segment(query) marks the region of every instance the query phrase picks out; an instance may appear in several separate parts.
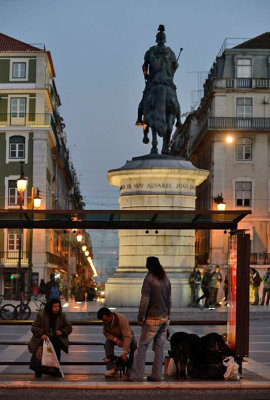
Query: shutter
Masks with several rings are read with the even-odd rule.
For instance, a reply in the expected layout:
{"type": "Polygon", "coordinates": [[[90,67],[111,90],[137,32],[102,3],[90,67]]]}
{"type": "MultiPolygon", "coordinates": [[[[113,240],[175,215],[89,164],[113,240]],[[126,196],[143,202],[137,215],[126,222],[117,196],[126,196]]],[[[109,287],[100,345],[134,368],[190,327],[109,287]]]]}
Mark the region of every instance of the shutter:
{"type": "Polygon", "coordinates": [[[29,59],[29,72],[28,79],[29,83],[36,83],[36,59],[29,59]]]}
{"type": "Polygon", "coordinates": [[[0,83],[8,83],[9,81],[9,76],[10,60],[8,59],[4,59],[6,60],[0,60],[0,83]]]}
{"type": "Polygon", "coordinates": [[[6,98],[0,98],[0,121],[5,122],[3,121],[7,121],[7,115],[8,103],[8,99],[6,98]]]}
{"type": "Polygon", "coordinates": [[[29,121],[35,121],[35,113],[36,103],[36,99],[34,98],[29,98],[29,121]]]}

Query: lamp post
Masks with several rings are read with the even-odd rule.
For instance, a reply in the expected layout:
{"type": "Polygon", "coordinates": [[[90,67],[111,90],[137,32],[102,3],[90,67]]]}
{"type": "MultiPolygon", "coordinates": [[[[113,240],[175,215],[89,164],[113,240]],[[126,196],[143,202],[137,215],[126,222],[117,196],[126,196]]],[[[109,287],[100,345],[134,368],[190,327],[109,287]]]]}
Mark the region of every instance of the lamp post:
{"type": "MultiPolygon", "coordinates": [[[[24,193],[27,187],[27,179],[24,177],[23,162],[21,162],[21,174],[19,178],[17,180],[17,190],[19,194],[19,199],[20,211],[22,210],[24,193]]],[[[19,280],[16,280],[16,291],[20,290],[21,292],[23,288],[22,281],[21,261],[22,255],[22,240],[23,230],[24,229],[20,228],[19,237],[19,247],[18,266],[18,270],[19,280]]],[[[21,218],[21,213],[20,215],[20,220],[21,218]]]]}
{"type": "MultiPolygon", "coordinates": [[[[29,251],[28,262],[28,293],[29,297],[31,297],[32,287],[32,279],[33,265],[32,261],[33,255],[33,229],[30,229],[29,251]]],[[[35,195],[35,190],[32,186],[31,204],[31,208],[35,210],[39,209],[41,205],[41,202],[40,191],[37,187],[36,193],[35,195]]]]}

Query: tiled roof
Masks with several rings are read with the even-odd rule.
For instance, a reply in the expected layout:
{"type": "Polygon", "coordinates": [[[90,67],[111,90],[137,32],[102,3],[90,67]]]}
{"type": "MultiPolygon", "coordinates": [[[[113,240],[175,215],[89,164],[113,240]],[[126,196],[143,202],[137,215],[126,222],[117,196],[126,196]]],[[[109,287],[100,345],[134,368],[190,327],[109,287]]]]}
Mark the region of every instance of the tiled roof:
{"type": "Polygon", "coordinates": [[[4,34],[0,33],[0,52],[43,52],[46,50],[43,50],[20,41],[4,34]]]}
{"type": "Polygon", "coordinates": [[[270,49],[270,32],[266,32],[262,34],[245,42],[238,45],[233,48],[238,49],[270,49]]]}

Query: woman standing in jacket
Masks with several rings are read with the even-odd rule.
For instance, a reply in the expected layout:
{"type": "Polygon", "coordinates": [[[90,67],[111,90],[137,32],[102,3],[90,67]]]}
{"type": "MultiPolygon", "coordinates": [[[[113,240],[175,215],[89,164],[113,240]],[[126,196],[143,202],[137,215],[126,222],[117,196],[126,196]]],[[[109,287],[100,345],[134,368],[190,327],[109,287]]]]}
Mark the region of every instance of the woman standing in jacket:
{"type": "Polygon", "coordinates": [[[41,377],[42,373],[40,353],[38,356],[39,349],[43,342],[48,336],[54,348],[58,359],[60,362],[61,349],[67,353],[69,344],[68,337],[72,331],[71,323],[67,320],[65,315],[62,311],[61,303],[59,299],[53,298],[46,303],[44,311],[38,313],[32,325],[31,331],[33,335],[28,345],[29,352],[33,354],[30,365],[30,369],[34,369],[36,377],[41,377]]]}
{"type": "Polygon", "coordinates": [[[163,360],[163,349],[169,323],[171,304],[171,284],[166,274],[157,257],[148,257],[146,264],[148,271],[143,283],[141,294],[142,294],[140,304],[138,316],[138,322],[142,327],[137,349],[134,356],[133,365],[131,371],[130,380],[135,381],[143,381],[145,365],[146,352],[149,345],[152,340],[154,341],[153,346],[153,350],[155,354],[151,374],[147,379],[151,381],[160,381],[161,379],[163,360]]]}

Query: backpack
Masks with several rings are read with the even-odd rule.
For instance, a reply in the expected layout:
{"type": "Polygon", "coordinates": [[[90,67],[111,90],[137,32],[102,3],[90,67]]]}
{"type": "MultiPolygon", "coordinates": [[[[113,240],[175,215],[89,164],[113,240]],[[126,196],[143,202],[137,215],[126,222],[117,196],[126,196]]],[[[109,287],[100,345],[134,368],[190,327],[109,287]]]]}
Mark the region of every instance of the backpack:
{"type": "Polygon", "coordinates": [[[262,281],[260,276],[258,272],[254,275],[256,276],[253,278],[253,283],[254,287],[259,287],[261,282],[262,281]]]}
{"type": "Polygon", "coordinates": [[[59,290],[57,286],[52,286],[50,292],[50,298],[59,298],[59,290]]]}

